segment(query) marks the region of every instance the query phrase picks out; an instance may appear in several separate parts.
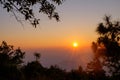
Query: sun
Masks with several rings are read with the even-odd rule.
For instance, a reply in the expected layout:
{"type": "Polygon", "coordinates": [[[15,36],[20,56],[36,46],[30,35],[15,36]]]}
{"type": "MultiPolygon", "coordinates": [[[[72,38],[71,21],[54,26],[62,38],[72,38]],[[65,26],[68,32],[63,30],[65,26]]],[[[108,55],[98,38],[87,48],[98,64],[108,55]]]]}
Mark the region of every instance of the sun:
{"type": "Polygon", "coordinates": [[[78,43],[77,42],[73,42],[73,47],[78,47],[78,43]]]}

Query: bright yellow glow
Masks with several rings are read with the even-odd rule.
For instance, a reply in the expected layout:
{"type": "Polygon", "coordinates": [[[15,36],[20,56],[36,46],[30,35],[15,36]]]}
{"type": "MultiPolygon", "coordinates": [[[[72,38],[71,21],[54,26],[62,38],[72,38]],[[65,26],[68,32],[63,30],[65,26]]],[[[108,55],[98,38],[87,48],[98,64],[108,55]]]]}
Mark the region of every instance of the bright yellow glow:
{"type": "Polygon", "coordinates": [[[78,47],[78,43],[76,42],[74,42],[73,45],[73,47],[78,47]]]}

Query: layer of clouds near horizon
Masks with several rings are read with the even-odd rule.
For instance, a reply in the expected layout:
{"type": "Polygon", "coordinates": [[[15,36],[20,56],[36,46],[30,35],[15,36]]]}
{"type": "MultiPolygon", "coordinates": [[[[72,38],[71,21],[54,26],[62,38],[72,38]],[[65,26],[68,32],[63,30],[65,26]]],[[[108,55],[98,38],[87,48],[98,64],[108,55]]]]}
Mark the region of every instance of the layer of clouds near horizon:
{"type": "Polygon", "coordinates": [[[42,55],[41,56],[40,60],[39,60],[41,64],[45,67],[50,67],[52,65],[57,65],[59,67],[68,71],[72,69],[78,69],[79,66],[83,67],[84,70],[85,68],[87,63],[91,61],[92,59],[93,53],[92,55],[92,51],[89,47],[86,51],[86,49],[78,49],[74,50],[67,48],[39,48],[41,49],[37,49],[25,50],[27,51],[25,61],[28,62],[35,60],[35,56],[34,58],[33,53],[37,51],[38,52],[42,55]]]}

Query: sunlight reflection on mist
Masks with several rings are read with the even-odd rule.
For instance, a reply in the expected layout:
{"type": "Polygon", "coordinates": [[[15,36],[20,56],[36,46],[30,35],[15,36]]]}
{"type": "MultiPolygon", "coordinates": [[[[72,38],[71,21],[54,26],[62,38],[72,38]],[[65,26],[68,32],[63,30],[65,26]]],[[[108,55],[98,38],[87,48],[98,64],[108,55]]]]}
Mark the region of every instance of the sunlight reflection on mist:
{"type": "Polygon", "coordinates": [[[45,49],[41,48],[39,49],[30,49],[26,50],[26,56],[25,60],[26,62],[30,62],[30,61],[34,60],[34,58],[33,53],[35,52],[39,52],[41,55],[40,61],[42,65],[46,67],[50,67],[52,65],[58,65],[60,68],[68,70],[75,69],[76,69],[80,66],[83,66],[81,67],[85,68],[86,64],[91,60],[93,55],[92,54],[91,48],[83,49],[77,49],[74,53],[74,51],[68,48],[43,48],[45,49]]]}

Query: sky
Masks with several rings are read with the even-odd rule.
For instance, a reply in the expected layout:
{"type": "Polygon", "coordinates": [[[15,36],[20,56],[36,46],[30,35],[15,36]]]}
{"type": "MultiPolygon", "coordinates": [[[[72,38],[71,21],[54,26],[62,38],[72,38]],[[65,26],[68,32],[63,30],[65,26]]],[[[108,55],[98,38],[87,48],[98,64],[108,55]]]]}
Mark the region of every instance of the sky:
{"type": "MultiPolygon", "coordinates": [[[[42,58],[42,62],[44,65],[57,64],[61,61],[56,61],[62,57],[62,61],[64,62],[68,57],[72,56],[70,52],[73,48],[72,44],[77,41],[79,49],[77,52],[78,53],[77,56],[80,54],[85,53],[86,56],[81,58],[88,58],[90,55],[87,53],[92,53],[90,50],[91,43],[97,39],[97,34],[95,31],[98,24],[103,21],[104,14],[105,15],[111,15],[114,21],[115,20],[120,20],[120,0],[66,0],[63,4],[57,7],[57,11],[59,12],[60,18],[60,22],[56,22],[54,19],[50,20],[44,15],[36,15],[41,19],[40,23],[37,28],[33,28],[28,22],[23,22],[24,25],[23,26],[18,22],[15,19],[13,15],[8,13],[0,7],[0,42],[4,41],[9,42],[7,43],[13,45],[16,47],[20,47],[24,50],[31,53],[35,51],[40,51],[43,56],[42,58]],[[69,53],[70,53],[69,56],[64,56],[64,53],[68,54],[69,53]],[[47,61],[48,59],[48,63],[47,61]]],[[[31,55],[30,53],[28,56],[29,60],[31,58],[29,55],[31,55]]],[[[77,58],[75,56],[74,59],[76,59],[77,58]]],[[[82,56],[80,56],[77,59],[78,59],[82,56]]]]}

